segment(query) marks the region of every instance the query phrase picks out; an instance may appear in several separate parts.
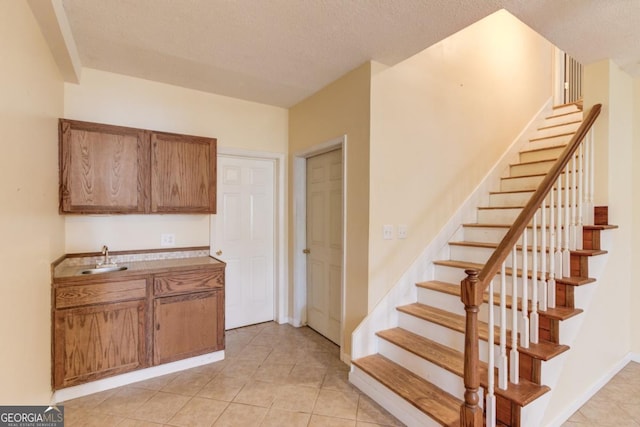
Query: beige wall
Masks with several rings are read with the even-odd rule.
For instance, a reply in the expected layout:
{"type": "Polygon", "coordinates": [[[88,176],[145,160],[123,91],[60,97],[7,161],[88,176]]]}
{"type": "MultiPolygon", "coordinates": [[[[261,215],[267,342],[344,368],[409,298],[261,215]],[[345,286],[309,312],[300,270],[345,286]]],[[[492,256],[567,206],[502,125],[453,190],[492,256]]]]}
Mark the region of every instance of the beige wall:
{"type": "MultiPolygon", "coordinates": [[[[241,149],[282,153],[287,153],[288,113],[285,109],[116,74],[90,69],[83,69],[81,84],[65,83],[64,118],[89,121],[218,138],[218,147],[229,147],[241,149]]],[[[158,248],[160,244],[160,234],[165,233],[175,233],[176,246],[209,245],[210,220],[208,215],[128,215],[124,216],[66,216],[66,252],[97,251],[104,243],[114,250],[158,248]]]]}
{"type": "MultiPolygon", "coordinates": [[[[632,182],[633,182],[632,196],[633,204],[632,209],[633,221],[633,237],[632,241],[640,243],[640,166],[640,130],[640,78],[636,78],[633,85],[634,103],[634,113],[632,121],[633,125],[633,142],[632,163],[637,166],[632,168],[633,172],[632,182]]],[[[637,307],[640,305],[640,286],[634,281],[631,287],[631,296],[630,300],[631,308],[631,328],[632,350],[635,354],[640,355],[640,322],[640,311],[637,307]]],[[[632,245],[632,265],[640,265],[640,245],[632,245]]]]}
{"type": "Polygon", "coordinates": [[[63,112],[63,83],[52,57],[26,2],[18,1],[0,1],[0,121],[2,153],[0,168],[3,177],[0,181],[0,233],[2,240],[0,247],[0,265],[2,269],[2,279],[0,283],[0,336],[2,340],[0,355],[0,404],[48,404],[51,398],[50,373],[51,354],[50,345],[50,263],[64,252],[64,222],[57,212],[57,119],[63,112]]]}
{"type": "Polygon", "coordinates": [[[633,264],[632,251],[634,191],[632,179],[635,173],[633,166],[633,80],[612,61],[604,61],[585,67],[585,112],[595,103],[603,103],[603,109],[595,125],[597,130],[596,141],[597,150],[596,169],[600,171],[607,168],[606,195],[596,194],[598,203],[609,206],[609,223],[619,225],[619,229],[607,233],[603,243],[609,254],[597,285],[577,290],[577,296],[588,295],[586,305],[579,304],[585,311],[578,320],[582,323],[565,362],[559,382],[553,389],[552,400],[544,419],[549,421],[596,385],[615,370],[631,350],[631,339],[632,333],[637,337],[638,332],[634,331],[631,312],[637,310],[630,296],[637,295],[637,291],[632,291],[633,264]]]}
{"type": "Polygon", "coordinates": [[[551,96],[552,46],[544,39],[507,12],[501,10],[407,60],[376,75],[372,78],[370,234],[369,307],[373,307],[397,281],[405,270],[418,256],[480,182],[534,115],[551,96]],[[408,225],[408,238],[404,240],[382,240],[383,224],[408,225]]]}
{"type": "MultiPolygon", "coordinates": [[[[317,145],[346,134],[348,143],[346,171],[347,187],[347,227],[345,231],[347,240],[345,273],[346,277],[346,298],[344,302],[346,310],[346,317],[343,325],[344,343],[343,352],[351,354],[351,333],[367,313],[368,237],[369,205],[369,143],[370,87],[372,64],[367,63],[349,73],[290,109],[289,118],[289,152],[291,156],[317,145]]],[[[293,228],[290,220],[289,232],[290,240],[290,249],[292,248],[293,228]]],[[[292,203],[289,203],[289,218],[294,218],[292,203]]],[[[293,190],[293,178],[290,178],[289,187],[290,195],[293,190]]],[[[291,274],[289,282],[295,286],[291,274]]],[[[294,294],[291,288],[290,295],[294,294]]]]}

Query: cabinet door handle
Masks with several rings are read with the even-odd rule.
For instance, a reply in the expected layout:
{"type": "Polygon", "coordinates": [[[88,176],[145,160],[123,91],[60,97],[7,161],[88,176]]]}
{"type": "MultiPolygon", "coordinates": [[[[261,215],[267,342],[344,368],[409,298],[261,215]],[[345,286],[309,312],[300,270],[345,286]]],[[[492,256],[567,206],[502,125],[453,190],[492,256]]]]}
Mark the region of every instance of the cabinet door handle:
{"type": "Polygon", "coordinates": [[[218,256],[222,255],[223,251],[222,253],[222,250],[218,250],[217,252],[216,250],[216,255],[218,256]]]}
{"type": "Polygon", "coordinates": [[[160,323],[156,324],[156,330],[160,330],[160,324],[158,324],[160,323]]]}
{"type": "Polygon", "coordinates": [[[311,250],[309,249],[303,249],[302,253],[303,252],[305,254],[310,254],[311,250]]]}

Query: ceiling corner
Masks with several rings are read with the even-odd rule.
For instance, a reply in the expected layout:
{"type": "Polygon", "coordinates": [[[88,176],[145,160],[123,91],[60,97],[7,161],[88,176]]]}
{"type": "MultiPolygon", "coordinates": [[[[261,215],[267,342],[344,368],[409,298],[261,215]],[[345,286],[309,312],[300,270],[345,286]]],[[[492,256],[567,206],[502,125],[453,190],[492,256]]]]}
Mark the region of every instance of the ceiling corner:
{"type": "Polygon", "coordinates": [[[73,83],[79,83],[81,75],[82,66],[74,38],[61,0],[27,0],[32,12],[51,51],[55,61],[65,81],[73,83]]]}

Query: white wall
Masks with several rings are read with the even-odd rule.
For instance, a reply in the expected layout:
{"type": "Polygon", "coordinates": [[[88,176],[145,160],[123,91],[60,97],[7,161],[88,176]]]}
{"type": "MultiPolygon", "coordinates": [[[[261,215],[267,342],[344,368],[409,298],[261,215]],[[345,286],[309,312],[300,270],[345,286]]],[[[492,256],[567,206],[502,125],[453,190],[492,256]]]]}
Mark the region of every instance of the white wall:
{"type": "MultiPolygon", "coordinates": [[[[288,111],[285,109],[193,90],[180,87],[91,69],[83,69],[81,84],[66,83],[64,89],[64,117],[66,118],[218,138],[218,147],[231,147],[240,149],[273,152],[286,154],[288,147],[288,111]]],[[[124,216],[66,216],[66,253],[96,251],[105,243],[113,250],[160,248],[160,234],[165,233],[175,233],[176,246],[209,245],[210,231],[209,215],[128,215],[124,216]]]]}
{"type": "MultiPolygon", "coordinates": [[[[633,146],[632,161],[634,165],[640,165],[640,78],[634,79],[634,103],[633,130],[633,146]]],[[[640,211],[640,168],[636,167],[633,170],[633,176],[632,180],[633,184],[632,194],[633,206],[632,217],[636,219],[633,223],[633,242],[640,242],[640,225],[638,222],[640,211]]],[[[630,301],[632,318],[631,325],[640,325],[640,312],[637,308],[640,304],[640,286],[636,285],[631,286],[631,296],[630,301]]],[[[631,327],[632,350],[636,355],[640,355],[640,328],[636,327],[631,327]]],[[[640,265],[640,245],[635,244],[632,249],[632,265],[640,265]]]]}
{"type": "Polygon", "coordinates": [[[519,133],[545,103],[552,93],[552,45],[507,12],[501,10],[407,60],[372,77],[371,114],[371,138],[369,308],[373,307],[424,249],[493,166],[519,133]],[[404,240],[382,240],[383,224],[408,224],[408,238],[404,240]]]}
{"type": "Polygon", "coordinates": [[[576,298],[585,301],[575,303],[585,311],[578,320],[582,323],[567,355],[558,384],[552,390],[552,400],[545,416],[545,421],[552,420],[588,393],[595,392],[598,385],[618,368],[620,363],[630,353],[632,332],[636,329],[632,321],[632,312],[636,312],[637,301],[630,299],[635,295],[633,279],[633,233],[634,229],[633,200],[634,175],[633,156],[633,80],[612,61],[607,60],[585,66],[584,95],[585,112],[595,103],[603,103],[602,113],[596,122],[596,171],[608,171],[606,178],[599,178],[606,185],[596,188],[596,202],[609,207],[609,223],[620,226],[618,230],[608,231],[603,241],[604,249],[608,250],[607,260],[597,284],[576,290],[576,298]]]}
{"type": "Polygon", "coordinates": [[[26,2],[20,1],[0,1],[0,120],[2,155],[0,159],[0,235],[0,264],[2,271],[0,292],[0,405],[19,404],[25,405],[48,404],[51,396],[51,382],[50,263],[64,253],[64,222],[57,212],[57,119],[63,112],[63,82],[46,43],[26,2]]]}

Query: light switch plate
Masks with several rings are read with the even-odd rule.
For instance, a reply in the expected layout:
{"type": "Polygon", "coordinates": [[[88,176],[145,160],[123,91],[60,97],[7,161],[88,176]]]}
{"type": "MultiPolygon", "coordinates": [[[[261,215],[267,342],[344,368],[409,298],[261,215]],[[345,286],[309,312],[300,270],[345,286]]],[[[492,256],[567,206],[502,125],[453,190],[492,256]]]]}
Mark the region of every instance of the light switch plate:
{"type": "Polygon", "coordinates": [[[406,239],[407,237],[408,230],[408,226],[403,224],[402,225],[398,225],[397,235],[398,239],[406,239]]]}
{"type": "Polygon", "coordinates": [[[394,237],[394,226],[392,225],[384,225],[383,228],[383,239],[386,240],[392,240],[394,237]]]}

